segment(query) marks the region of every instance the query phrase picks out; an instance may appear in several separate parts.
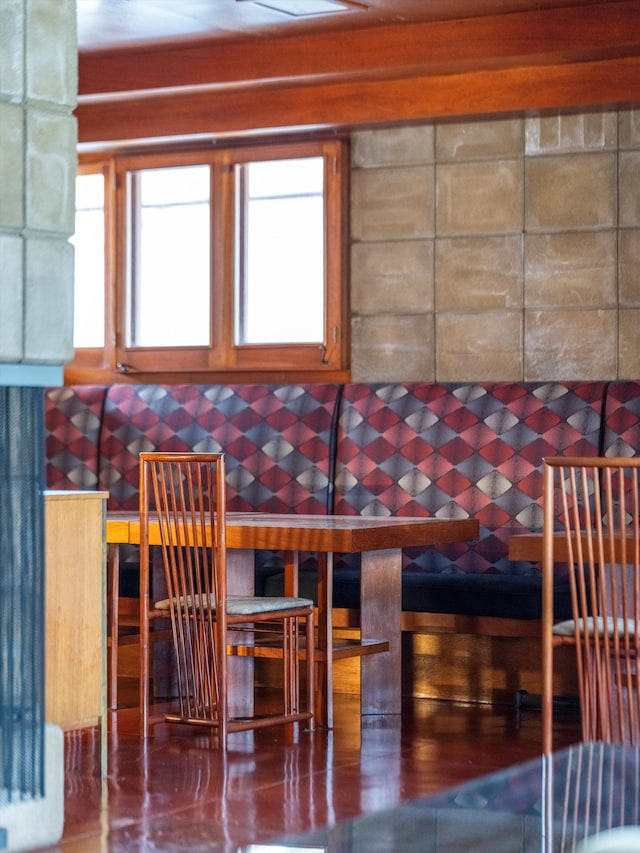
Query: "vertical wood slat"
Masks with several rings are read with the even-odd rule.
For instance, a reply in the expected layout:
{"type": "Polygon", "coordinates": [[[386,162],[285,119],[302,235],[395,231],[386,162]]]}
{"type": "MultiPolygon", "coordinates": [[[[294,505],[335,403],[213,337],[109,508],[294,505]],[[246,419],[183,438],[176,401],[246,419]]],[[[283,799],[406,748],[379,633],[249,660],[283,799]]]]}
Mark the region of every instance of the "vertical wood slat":
{"type": "Polygon", "coordinates": [[[544,555],[543,568],[543,673],[544,689],[543,712],[543,748],[546,754],[552,749],[552,681],[554,644],[570,644],[575,648],[581,710],[582,736],[585,741],[601,741],[636,745],[640,743],[640,676],[638,672],[640,645],[640,511],[639,482],[640,459],[597,458],[558,458],[545,459],[544,555]],[[567,630],[554,632],[551,591],[556,568],[554,553],[554,535],[558,525],[563,531],[571,593],[573,618],[567,630]]]}

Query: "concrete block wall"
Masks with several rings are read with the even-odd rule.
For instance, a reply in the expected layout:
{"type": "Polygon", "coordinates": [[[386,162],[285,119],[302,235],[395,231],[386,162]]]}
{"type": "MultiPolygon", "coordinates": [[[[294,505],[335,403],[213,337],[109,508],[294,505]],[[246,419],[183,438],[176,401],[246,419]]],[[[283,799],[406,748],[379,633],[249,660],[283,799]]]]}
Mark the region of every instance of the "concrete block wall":
{"type": "Polygon", "coordinates": [[[76,122],[72,114],[77,98],[77,44],[74,0],[1,0],[0,9],[0,224],[0,364],[39,365],[62,364],[72,356],[73,294],[73,249],[68,241],[74,230],[74,212],[77,135],[76,122]]]}
{"type": "Polygon", "coordinates": [[[454,122],[356,132],[352,137],[351,251],[352,374],[353,381],[423,380],[514,380],[638,378],[640,370],[640,111],[631,109],[527,118],[454,122]]]}

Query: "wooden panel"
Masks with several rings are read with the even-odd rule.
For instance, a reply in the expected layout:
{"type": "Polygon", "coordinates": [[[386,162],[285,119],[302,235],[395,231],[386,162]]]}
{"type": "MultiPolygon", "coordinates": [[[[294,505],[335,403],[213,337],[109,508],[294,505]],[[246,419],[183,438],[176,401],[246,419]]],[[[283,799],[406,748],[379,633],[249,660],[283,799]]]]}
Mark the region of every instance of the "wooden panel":
{"type": "Polygon", "coordinates": [[[104,723],[106,707],[105,678],[105,585],[104,532],[105,492],[50,492],[45,495],[46,623],[46,722],[57,723],[65,730],[104,723]]]}
{"type": "MultiPolygon", "coordinates": [[[[436,634],[403,634],[403,694],[431,698],[481,703],[514,704],[516,691],[524,690],[533,695],[540,695],[542,691],[541,664],[542,659],[541,638],[522,638],[490,637],[465,634],[448,635],[436,634]]],[[[575,675],[575,653],[572,648],[567,654],[556,652],[554,663],[554,696],[577,697],[577,683],[575,675]]]]}
{"type": "MultiPolygon", "coordinates": [[[[336,42],[341,41],[339,34],[375,27],[402,25],[430,21],[448,21],[557,8],[578,6],[588,11],[589,6],[602,4],[596,0],[440,0],[436,3],[423,0],[368,0],[364,3],[355,1],[346,14],[277,15],[253,1],[242,6],[228,0],[180,0],[179,4],[174,3],[167,15],[167,0],[96,0],[78,3],[78,46],[81,54],[98,52],[102,56],[126,44],[129,48],[151,42],[165,46],[177,41],[206,42],[214,53],[229,42],[242,41],[248,54],[269,39],[284,37],[293,33],[299,38],[319,33],[332,36],[336,42]]],[[[140,63],[144,64],[146,56],[142,54],[140,63]]]]}
{"type": "Polygon", "coordinates": [[[371,126],[382,123],[416,122],[445,117],[478,116],[567,107],[595,107],[599,105],[631,103],[639,98],[640,56],[567,65],[552,65],[415,78],[334,83],[306,87],[292,84],[216,91],[145,93],[123,101],[106,100],[79,104],[77,112],[80,143],[182,135],[236,133],[271,128],[307,127],[320,128],[329,125],[344,127],[371,126]]]}

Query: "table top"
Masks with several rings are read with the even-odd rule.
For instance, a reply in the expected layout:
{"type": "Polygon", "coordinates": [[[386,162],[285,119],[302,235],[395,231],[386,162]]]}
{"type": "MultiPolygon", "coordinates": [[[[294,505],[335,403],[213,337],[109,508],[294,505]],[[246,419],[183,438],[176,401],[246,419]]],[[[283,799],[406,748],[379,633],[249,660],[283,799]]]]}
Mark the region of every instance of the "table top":
{"type": "Polygon", "coordinates": [[[598,743],[577,745],[439,793],[429,797],[311,832],[306,835],[274,842],[271,846],[256,844],[248,848],[253,853],[275,849],[283,851],[301,850],[328,853],[437,853],[474,850],[495,853],[564,853],[570,851],[607,851],[640,850],[640,749],[631,747],[613,746],[598,743]],[[596,847],[596,839],[602,841],[613,829],[629,846],[596,847]]]}
{"type": "MultiPolygon", "coordinates": [[[[227,547],[232,548],[263,549],[352,553],[467,541],[477,538],[479,531],[478,520],[470,518],[455,519],[355,516],[258,513],[232,513],[227,513],[227,547]]],[[[140,528],[138,512],[107,512],[106,542],[140,544],[140,528]]],[[[157,523],[150,525],[150,544],[159,544],[159,532],[157,523]]]]}

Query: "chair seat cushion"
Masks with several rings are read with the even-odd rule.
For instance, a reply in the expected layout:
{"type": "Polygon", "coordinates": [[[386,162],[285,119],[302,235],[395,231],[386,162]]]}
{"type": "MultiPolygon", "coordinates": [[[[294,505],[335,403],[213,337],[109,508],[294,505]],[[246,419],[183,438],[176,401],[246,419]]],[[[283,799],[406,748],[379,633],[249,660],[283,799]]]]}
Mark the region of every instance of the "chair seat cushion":
{"type": "MultiPolygon", "coordinates": [[[[553,632],[555,636],[571,637],[575,635],[576,631],[576,624],[575,620],[571,619],[559,623],[553,626],[553,632]]],[[[603,637],[605,633],[605,621],[602,617],[598,617],[594,620],[592,616],[587,619],[587,632],[589,636],[594,636],[597,627],[597,632],[600,637],[603,637]]],[[[635,636],[637,629],[636,621],[632,619],[626,619],[626,629],[630,637],[635,636]]],[[[606,632],[609,636],[613,636],[614,632],[614,618],[609,616],[606,620],[606,632]]],[[[625,632],[625,620],[621,618],[617,618],[617,633],[622,636],[625,632]]],[[[584,619],[578,619],[578,633],[582,635],[584,628],[584,619]]]]}
{"type": "MultiPolygon", "coordinates": [[[[313,607],[313,602],[307,598],[289,597],[273,597],[265,598],[252,596],[230,595],[227,598],[227,614],[235,616],[258,616],[268,612],[313,607]]],[[[205,609],[211,607],[215,612],[215,596],[209,595],[208,597],[196,596],[195,601],[195,608],[200,609],[204,603],[205,609]]],[[[157,602],[154,607],[158,610],[170,610],[171,600],[167,598],[157,602]]],[[[194,599],[188,595],[185,606],[190,609],[194,607],[194,599]]],[[[181,597],[179,605],[184,606],[184,602],[181,597]]]]}

